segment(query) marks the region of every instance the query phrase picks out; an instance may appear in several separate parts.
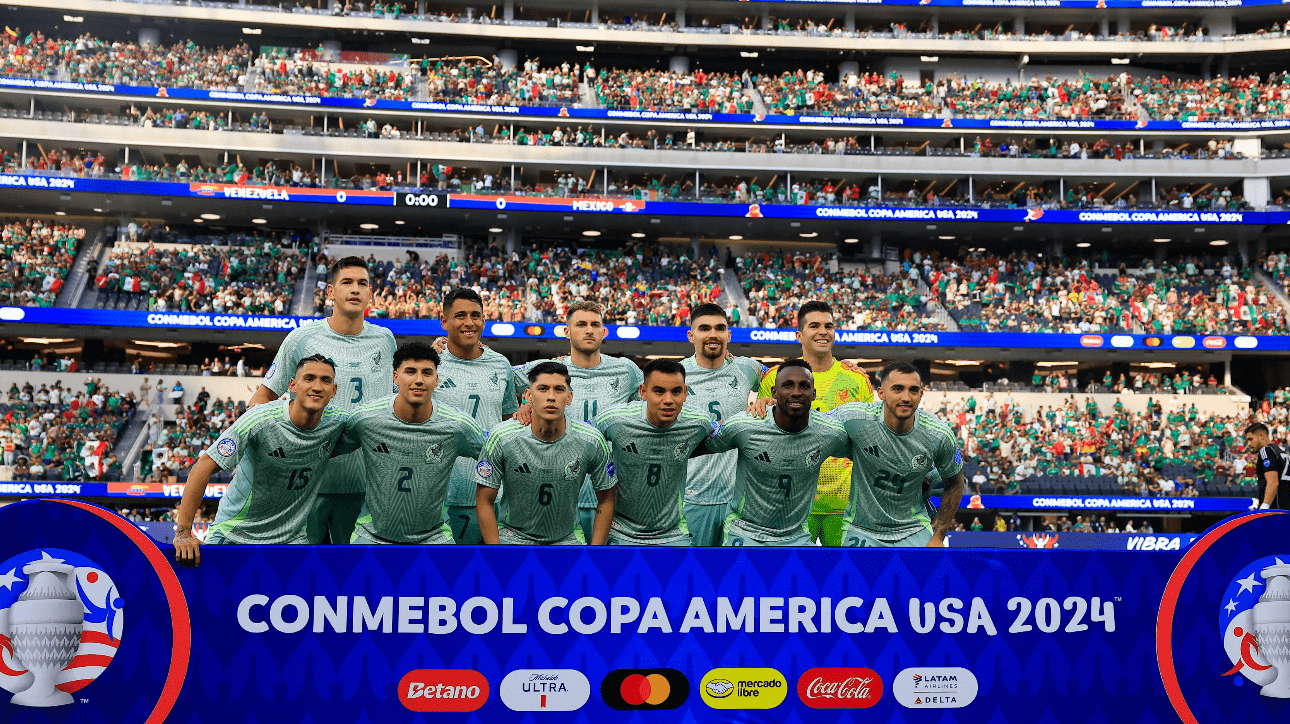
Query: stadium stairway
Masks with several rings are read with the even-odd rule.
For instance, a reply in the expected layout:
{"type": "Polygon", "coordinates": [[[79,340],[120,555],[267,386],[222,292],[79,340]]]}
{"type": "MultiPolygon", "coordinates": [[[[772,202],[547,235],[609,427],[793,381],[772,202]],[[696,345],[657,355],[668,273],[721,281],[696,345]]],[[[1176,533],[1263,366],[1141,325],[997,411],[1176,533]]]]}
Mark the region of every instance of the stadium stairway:
{"type": "Polygon", "coordinates": [[[313,263],[305,264],[305,272],[297,282],[293,295],[291,306],[292,314],[299,316],[313,316],[314,312],[313,306],[314,300],[313,292],[316,288],[317,279],[316,268],[313,263]]]}
{"type": "Polygon", "coordinates": [[[721,277],[721,284],[723,291],[723,297],[729,301],[728,305],[739,308],[741,319],[748,323],[748,301],[743,288],[733,268],[723,267],[721,277]]]}
{"type": "Polygon", "coordinates": [[[765,115],[769,114],[768,108],[762,96],[756,86],[746,71],[743,76],[746,91],[752,100],[754,109],[754,113],[765,115]]]}
{"type": "Polygon", "coordinates": [[[75,308],[80,306],[85,297],[97,294],[97,290],[91,282],[93,273],[98,269],[98,261],[105,248],[105,230],[103,226],[86,226],[86,236],[92,240],[79,249],[67,279],[55,302],[55,306],[75,308]]]}
{"type": "MultiPolygon", "coordinates": [[[[98,289],[92,282],[106,261],[111,251],[112,245],[105,237],[94,254],[86,258],[85,279],[85,291],[80,297],[77,307],[88,309],[98,308],[102,306],[101,294],[98,289]]],[[[79,258],[73,269],[78,267],[80,263],[79,258]]]]}
{"type": "Polygon", "coordinates": [[[578,105],[584,108],[598,109],[602,107],[596,93],[594,84],[590,82],[582,82],[579,87],[581,99],[578,105]]]}
{"type": "Polygon", "coordinates": [[[1262,270],[1252,265],[1252,278],[1268,289],[1284,310],[1290,313],[1290,298],[1283,289],[1262,270]]]}
{"type": "Polygon", "coordinates": [[[916,288],[921,295],[928,300],[925,305],[927,309],[935,315],[938,320],[944,325],[945,331],[949,331],[956,332],[960,331],[957,321],[952,317],[947,309],[937,300],[935,295],[920,275],[917,282],[916,288]]]}

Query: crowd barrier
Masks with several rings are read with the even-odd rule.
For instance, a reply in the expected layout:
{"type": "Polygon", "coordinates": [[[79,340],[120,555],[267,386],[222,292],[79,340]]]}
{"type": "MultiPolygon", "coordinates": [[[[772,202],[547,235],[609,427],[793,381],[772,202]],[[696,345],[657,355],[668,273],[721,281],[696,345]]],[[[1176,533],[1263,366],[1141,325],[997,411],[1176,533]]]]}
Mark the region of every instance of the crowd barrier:
{"type": "Polygon", "coordinates": [[[198,568],[174,566],[170,547],[160,547],[127,520],[80,501],[39,500],[0,507],[0,688],[0,720],[7,722],[403,722],[664,721],[1102,723],[1285,721],[1290,714],[1290,564],[1290,516],[1276,510],[1227,519],[1181,550],[723,549],[208,546],[198,568]]]}

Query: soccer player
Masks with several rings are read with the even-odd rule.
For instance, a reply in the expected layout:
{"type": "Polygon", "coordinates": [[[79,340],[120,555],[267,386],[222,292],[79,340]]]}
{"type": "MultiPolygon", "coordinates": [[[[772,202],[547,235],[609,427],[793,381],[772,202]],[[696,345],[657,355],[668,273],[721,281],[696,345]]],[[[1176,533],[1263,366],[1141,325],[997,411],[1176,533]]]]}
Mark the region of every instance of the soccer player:
{"type": "Polygon", "coordinates": [[[829,457],[846,454],[848,450],[846,431],[826,415],[810,409],[816,395],[811,367],[805,360],[793,359],[780,365],[773,393],[774,405],[770,413],[761,419],[744,413],[733,416],[696,450],[696,454],[715,453],[738,449],[735,489],[724,531],[724,546],[810,546],[814,540],[807,528],[807,518],[815,497],[821,467],[829,457]]]}
{"type": "Polygon", "coordinates": [[[1290,461],[1279,447],[1271,442],[1269,429],[1265,424],[1256,422],[1248,426],[1245,431],[1246,451],[1258,450],[1258,461],[1256,466],[1258,482],[1258,492],[1254,504],[1257,509],[1278,509],[1285,510],[1290,503],[1290,484],[1283,485],[1283,481],[1290,477],[1290,461]]]}
{"type": "MultiPolygon", "coordinates": [[[[565,361],[573,382],[574,401],[565,411],[570,420],[590,423],[601,409],[636,399],[643,380],[641,371],[632,360],[600,353],[601,347],[608,331],[604,324],[602,306],[596,303],[585,301],[569,305],[566,317],[567,336],[570,343],[570,354],[565,361]]],[[[586,537],[592,537],[592,527],[598,505],[596,495],[589,476],[579,496],[578,507],[579,525],[586,537]]],[[[517,367],[517,387],[526,387],[528,372],[546,360],[539,360],[517,367]]],[[[522,407],[517,417],[523,422],[527,422],[528,411],[522,407]]]]}
{"type": "MultiPolygon", "coordinates": [[[[351,410],[366,400],[388,396],[392,389],[391,359],[397,345],[390,330],[365,321],[364,314],[373,296],[369,272],[364,259],[350,255],[335,262],[325,292],[334,305],[332,315],[324,320],[306,324],[291,332],[283,342],[263,381],[248,403],[248,408],[277,399],[289,388],[288,372],[296,367],[299,360],[320,353],[335,362],[337,390],[333,403],[342,410],[351,410]]],[[[338,458],[328,469],[308,520],[308,542],[316,544],[327,541],[341,545],[349,541],[362,506],[365,480],[361,454],[349,453],[338,458]]]]}
{"type": "Polygon", "coordinates": [[[342,445],[361,449],[368,480],[363,512],[350,542],[358,544],[453,544],[452,530],[445,520],[449,482],[458,458],[467,458],[472,467],[486,439],[483,429],[466,414],[446,404],[435,404],[432,398],[439,381],[440,356],[425,342],[413,342],[402,345],[393,355],[394,379],[398,394],[361,405],[353,412],[342,445]]]}
{"type": "MultiPolygon", "coordinates": [[[[835,359],[832,351],[836,340],[836,329],[831,307],[823,301],[813,300],[802,305],[798,310],[796,337],[802,348],[802,359],[809,363],[813,373],[816,392],[814,407],[817,411],[828,412],[843,404],[851,402],[872,402],[874,398],[873,387],[863,370],[835,359]]],[[[808,522],[812,538],[827,546],[837,546],[841,544],[844,511],[848,500],[848,488],[851,478],[851,461],[845,457],[828,460],[820,472],[818,492],[808,522]]],[[[772,368],[762,379],[759,397],[772,398],[778,368],[772,368]]]]}
{"type": "Polygon", "coordinates": [[[953,525],[965,482],[961,454],[951,428],[931,414],[918,410],[924,391],[921,373],[911,362],[893,362],[881,371],[880,403],[851,403],[835,409],[830,416],[847,430],[851,443],[849,454],[853,463],[850,496],[846,511],[843,545],[853,547],[943,547],[945,534],[953,525]],[[922,483],[933,468],[946,485],[934,520],[930,518],[922,483]]]}
{"type": "MultiPolygon", "coordinates": [[[[503,355],[480,345],[480,339],[484,328],[483,301],[478,293],[468,288],[455,288],[445,295],[442,306],[442,323],[447,334],[447,344],[438,366],[439,384],[435,394],[436,401],[455,407],[469,416],[486,432],[513,416],[518,407],[513,371],[509,362],[503,355]]],[[[483,542],[476,514],[476,488],[479,481],[475,460],[461,457],[456,462],[448,489],[448,521],[457,544],[479,544],[483,542]]]]}
{"type": "Polygon", "coordinates": [[[200,543],[192,534],[192,525],[212,474],[217,470],[238,469],[219,505],[216,519],[206,536],[206,544],[306,544],[305,522],[351,413],[329,405],[336,393],[335,364],[321,355],[312,355],[298,361],[287,388],[293,397],[266,403],[246,412],[206,450],[202,452],[189,474],[177,514],[176,561],[198,564],[200,543]]]}
{"type": "Polygon", "coordinates": [[[577,528],[578,496],[585,477],[590,476],[598,503],[590,544],[605,545],[614,513],[615,474],[607,441],[595,428],[583,422],[567,420],[565,410],[573,402],[572,381],[568,368],[558,362],[545,362],[528,371],[529,399],[532,410],[531,427],[516,420],[504,422],[491,431],[477,466],[479,478],[475,507],[485,544],[581,545],[587,542],[582,530],[577,528]],[[494,510],[499,491],[506,496],[505,513],[500,530],[494,510]]]}
{"type": "MultiPolygon", "coordinates": [[[[685,370],[689,396],[684,400],[689,407],[706,413],[717,423],[746,409],[751,395],[758,389],[767,367],[752,358],[730,356],[728,348],[731,337],[728,315],[718,304],[705,303],[694,307],[691,316],[691,327],[687,335],[696,353],[680,363],[685,370]]],[[[721,545],[724,524],[734,486],[737,451],[690,459],[682,510],[693,546],[721,545]]]]}
{"type": "Polygon", "coordinates": [[[593,424],[610,442],[617,481],[614,513],[608,540],[608,545],[646,545],[689,546],[692,542],[681,517],[681,502],[687,478],[687,462],[697,446],[715,431],[714,423],[705,412],[687,406],[686,370],[680,363],[660,358],[651,362],[643,369],[644,381],[639,390],[641,400],[616,405],[596,415],[593,424]]]}

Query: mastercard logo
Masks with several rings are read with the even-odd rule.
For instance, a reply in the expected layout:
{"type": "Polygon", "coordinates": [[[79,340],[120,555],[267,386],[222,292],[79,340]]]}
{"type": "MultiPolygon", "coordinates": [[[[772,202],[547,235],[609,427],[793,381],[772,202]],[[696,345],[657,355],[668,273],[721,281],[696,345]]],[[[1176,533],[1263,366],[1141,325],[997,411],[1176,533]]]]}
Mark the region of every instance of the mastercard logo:
{"type": "Polygon", "coordinates": [[[544,328],[539,325],[529,325],[524,328],[525,334],[531,336],[542,336],[545,332],[544,328]]]}
{"type": "Polygon", "coordinates": [[[607,675],[601,685],[601,696],[608,706],[617,710],[667,710],[679,708],[689,698],[690,685],[685,675],[675,669],[618,669],[607,675]]]}
{"type": "Polygon", "coordinates": [[[1144,346],[1153,348],[1160,347],[1164,344],[1164,340],[1160,337],[1156,336],[1148,336],[1143,339],[1144,346]]]}

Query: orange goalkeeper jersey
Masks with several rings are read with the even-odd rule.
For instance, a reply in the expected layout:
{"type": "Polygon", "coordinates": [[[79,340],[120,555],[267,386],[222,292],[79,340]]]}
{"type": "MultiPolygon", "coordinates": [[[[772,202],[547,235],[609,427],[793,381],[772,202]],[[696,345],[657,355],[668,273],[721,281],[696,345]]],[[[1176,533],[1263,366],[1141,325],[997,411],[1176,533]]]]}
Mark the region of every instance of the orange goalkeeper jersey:
{"type": "MultiPolygon", "coordinates": [[[[843,404],[851,402],[875,402],[874,391],[866,375],[850,368],[836,359],[828,371],[813,373],[817,396],[812,406],[817,411],[828,412],[843,404]]],[[[812,514],[831,514],[844,512],[849,498],[852,464],[850,458],[828,458],[820,470],[819,482],[812,514]]],[[[762,379],[759,391],[760,398],[771,398],[778,370],[778,365],[768,371],[762,379]]]]}

